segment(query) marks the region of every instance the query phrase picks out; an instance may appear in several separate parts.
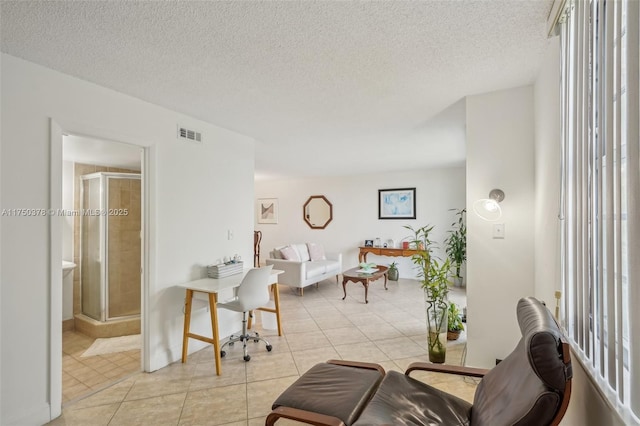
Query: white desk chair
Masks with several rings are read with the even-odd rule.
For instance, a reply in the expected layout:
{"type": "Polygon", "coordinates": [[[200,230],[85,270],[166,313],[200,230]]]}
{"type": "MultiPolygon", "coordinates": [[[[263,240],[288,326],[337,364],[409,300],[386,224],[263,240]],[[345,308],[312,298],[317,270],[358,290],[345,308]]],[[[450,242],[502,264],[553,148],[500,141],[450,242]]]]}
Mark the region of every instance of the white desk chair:
{"type": "Polygon", "coordinates": [[[236,342],[240,341],[243,343],[244,361],[249,361],[251,357],[248,353],[247,348],[247,341],[252,339],[256,342],[261,341],[265,342],[267,351],[272,351],[272,345],[257,333],[249,333],[247,329],[247,314],[257,308],[262,307],[267,305],[270,299],[269,288],[269,277],[273,264],[259,268],[250,269],[243,279],[237,290],[237,295],[232,301],[224,303],[218,303],[217,307],[243,313],[242,328],[242,334],[238,336],[231,335],[228,341],[223,344],[219,356],[224,357],[227,353],[223,350],[226,345],[232,345],[236,342]]]}

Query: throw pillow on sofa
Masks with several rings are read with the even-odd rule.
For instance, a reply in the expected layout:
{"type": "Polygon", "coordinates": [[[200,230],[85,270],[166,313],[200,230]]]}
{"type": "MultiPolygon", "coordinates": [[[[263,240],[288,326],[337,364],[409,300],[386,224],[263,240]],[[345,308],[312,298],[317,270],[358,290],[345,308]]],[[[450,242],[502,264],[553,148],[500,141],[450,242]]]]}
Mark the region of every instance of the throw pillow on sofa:
{"type": "Polygon", "coordinates": [[[288,260],[296,261],[300,261],[300,258],[297,251],[291,246],[287,246],[281,249],[280,250],[280,255],[281,253],[283,259],[288,260]]]}
{"type": "Polygon", "coordinates": [[[307,243],[307,245],[311,261],[326,260],[326,258],[323,246],[319,244],[313,243],[307,243]]]}
{"type": "Polygon", "coordinates": [[[304,244],[293,244],[291,245],[297,252],[301,261],[303,262],[311,260],[310,257],[308,249],[307,250],[307,245],[303,243],[304,244]]]}

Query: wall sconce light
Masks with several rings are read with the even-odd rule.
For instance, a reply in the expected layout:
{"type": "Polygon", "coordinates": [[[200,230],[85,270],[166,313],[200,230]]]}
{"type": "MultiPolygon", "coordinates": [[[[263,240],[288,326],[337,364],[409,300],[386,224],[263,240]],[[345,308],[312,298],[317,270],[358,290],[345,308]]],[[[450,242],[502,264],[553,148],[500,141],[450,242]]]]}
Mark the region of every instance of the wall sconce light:
{"type": "Polygon", "coordinates": [[[492,189],[489,194],[489,198],[484,199],[480,199],[474,202],[473,207],[475,213],[481,218],[488,221],[495,221],[501,217],[502,213],[499,203],[504,200],[505,196],[504,192],[499,189],[492,189]]]}

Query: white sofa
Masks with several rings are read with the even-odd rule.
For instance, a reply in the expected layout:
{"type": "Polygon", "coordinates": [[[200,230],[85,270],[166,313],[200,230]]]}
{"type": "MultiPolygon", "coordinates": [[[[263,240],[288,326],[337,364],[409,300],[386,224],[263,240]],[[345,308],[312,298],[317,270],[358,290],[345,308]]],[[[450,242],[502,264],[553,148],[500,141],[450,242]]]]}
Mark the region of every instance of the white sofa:
{"type": "Polygon", "coordinates": [[[265,259],[266,265],[274,265],[273,268],[285,271],[278,276],[278,284],[284,284],[299,289],[302,296],[304,287],[314,284],[331,277],[335,276],[338,283],[338,275],[342,273],[342,257],[341,253],[324,253],[322,246],[312,243],[306,244],[291,244],[287,246],[277,247],[269,253],[269,258],[265,259]]]}

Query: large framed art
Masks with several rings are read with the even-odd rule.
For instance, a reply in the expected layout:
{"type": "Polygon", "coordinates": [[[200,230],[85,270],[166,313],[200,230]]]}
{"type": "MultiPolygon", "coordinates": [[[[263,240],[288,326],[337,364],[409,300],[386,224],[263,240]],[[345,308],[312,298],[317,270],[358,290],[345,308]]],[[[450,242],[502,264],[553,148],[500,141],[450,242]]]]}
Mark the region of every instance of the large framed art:
{"type": "Polygon", "coordinates": [[[398,189],[379,189],[378,209],[379,211],[378,218],[381,219],[416,219],[416,188],[400,188],[398,189]]]}

